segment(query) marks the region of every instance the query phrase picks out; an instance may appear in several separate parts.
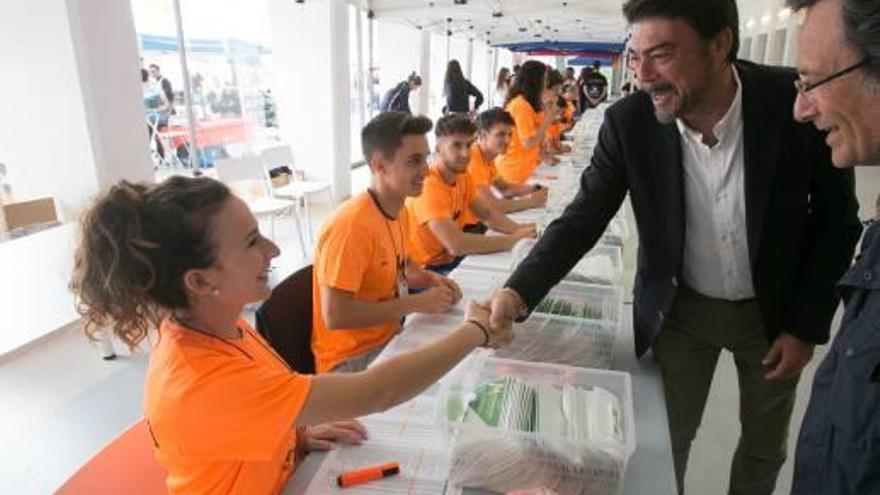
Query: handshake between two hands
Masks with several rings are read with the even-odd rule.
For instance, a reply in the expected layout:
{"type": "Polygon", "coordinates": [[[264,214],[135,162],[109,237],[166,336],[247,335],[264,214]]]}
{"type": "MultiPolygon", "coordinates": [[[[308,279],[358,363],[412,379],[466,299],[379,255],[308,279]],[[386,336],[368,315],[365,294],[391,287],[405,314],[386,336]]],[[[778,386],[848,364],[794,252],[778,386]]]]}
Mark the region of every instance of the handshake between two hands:
{"type": "Polygon", "coordinates": [[[491,299],[482,302],[470,301],[467,306],[464,321],[473,320],[484,326],[488,331],[488,342],[485,347],[496,349],[510,343],[513,339],[513,323],[520,314],[525,306],[520,296],[513,289],[505,288],[495,292],[491,299]]]}

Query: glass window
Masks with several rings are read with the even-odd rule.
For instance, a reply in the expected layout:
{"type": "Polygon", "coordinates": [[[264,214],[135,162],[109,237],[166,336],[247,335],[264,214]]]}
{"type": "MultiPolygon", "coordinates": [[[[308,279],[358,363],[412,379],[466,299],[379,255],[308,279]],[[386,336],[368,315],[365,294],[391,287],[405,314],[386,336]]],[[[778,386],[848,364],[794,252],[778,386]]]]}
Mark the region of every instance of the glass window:
{"type": "Polygon", "coordinates": [[[145,119],[152,135],[151,147],[158,172],[165,173],[193,165],[208,166],[220,158],[258,153],[262,148],[278,140],[278,127],[272,90],[272,62],[270,40],[268,2],[247,3],[230,0],[188,0],[180,3],[182,26],[185,38],[185,51],[192,101],[187,101],[184,85],[184,72],[178,50],[177,32],[171,0],[132,0],[136,29],[139,37],[142,68],[150,72],[144,87],[145,119]],[[191,136],[194,132],[196,147],[192,147],[191,136]]]}

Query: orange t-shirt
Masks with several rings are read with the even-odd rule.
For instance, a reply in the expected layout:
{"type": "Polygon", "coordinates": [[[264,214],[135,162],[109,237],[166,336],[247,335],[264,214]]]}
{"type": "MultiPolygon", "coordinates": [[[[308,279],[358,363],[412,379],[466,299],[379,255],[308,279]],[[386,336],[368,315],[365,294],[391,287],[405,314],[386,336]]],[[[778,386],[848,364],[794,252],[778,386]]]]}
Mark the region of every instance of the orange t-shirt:
{"type": "Polygon", "coordinates": [[[540,143],[531,148],[525,148],[523,144],[524,140],[534,137],[542,121],[542,117],[523,96],[519,95],[509,102],[506,109],[511,115],[515,122],[515,129],[513,133],[506,153],[499,156],[496,160],[497,170],[506,181],[515,184],[522,184],[529,178],[539,162],[541,147],[540,143]]]}
{"type": "Polygon", "coordinates": [[[563,130],[563,124],[560,122],[556,122],[549,126],[545,136],[545,141],[549,143],[557,143],[561,137],[563,130]]]}
{"type": "Polygon", "coordinates": [[[170,494],[262,494],[279,493],[293,471],[296,436],[294,423],[310,391],[311,376],[294,373],[260,336],[241,318],[237,324],[243,335],[242,339],[226,340],[187,329],[167,319],[160,326],[158,341],[151,354],[145,389],[145,414],[154,440],[157,460],[168,471],[167,484],[170,494]]]}
{"type": "Polygon", "coordinates": [[[356,300],[378,302],[397,297],[398,277],[402,276],[407,257],[408,220],[406,209],[401,209],[398,219],[387,219],[367,191],[347,200],[337,209],[320,234],[315,252],[313,272],[313,322],[312,347],[318,372],[328,372],[345,360],[385,345],[399,328],[399,321],[393,319],[379,325],[349,329],[329,329],[323,319],[320,287],[325,286],[353,293],[356,300]]]}
{"type": "Polygon", "coordinates": [[[567,123],[564,127],[566,131],[574,127],[574,117],[576,108],[573,102],[568,101],[565,109],[563,114],[565,119],[567,123]]]}
{"type": "Polygon", "coordinates": [[[411,258],[421,266],[444,264],[451,262],[454,258],[436,237],[428,225],[429,221],[445,218],[451,219],[461,231],[466,224],[465,214],[476,194],[473,182],[468,172],[458,175],[454,185],[447,184],[438,171],[439,163],[431,166],[424,182],[423,191],[419,197],[407,199],[406,206],[409,213],[410,229],[408,248],[411,258]]]}
{"type": "MultiPolygon", "coordinates": [[[[474,185],[475,191],[479,191],[482,188],[490,188],[498,173],[495,164],[495,159],[486,161],[477,143],[473,143],[470,149],[470,157],[467,172],[471,179],[474,185]]],[[[478,223],[479,218],[467,207],[465,215],[465,225],[470,225],[478,223]]]]}

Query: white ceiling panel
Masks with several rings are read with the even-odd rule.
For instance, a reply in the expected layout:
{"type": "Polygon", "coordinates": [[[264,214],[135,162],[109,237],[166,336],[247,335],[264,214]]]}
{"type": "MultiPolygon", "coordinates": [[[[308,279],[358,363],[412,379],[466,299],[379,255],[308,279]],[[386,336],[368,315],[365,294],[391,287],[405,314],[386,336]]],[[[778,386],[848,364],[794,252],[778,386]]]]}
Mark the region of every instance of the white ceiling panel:
{"type": "Polygon", "coordinates": [[[621,13],[622,0],[468,0],[463,4],[456,4],[455,0],[374,0],[369,2],[377,20],[400,22],[441,33],[452,32],[452,36],[460,36],[489,41],[493,44],[528,41],[576,41],[621,42],[626,39],[626,25],[621,13]]]}

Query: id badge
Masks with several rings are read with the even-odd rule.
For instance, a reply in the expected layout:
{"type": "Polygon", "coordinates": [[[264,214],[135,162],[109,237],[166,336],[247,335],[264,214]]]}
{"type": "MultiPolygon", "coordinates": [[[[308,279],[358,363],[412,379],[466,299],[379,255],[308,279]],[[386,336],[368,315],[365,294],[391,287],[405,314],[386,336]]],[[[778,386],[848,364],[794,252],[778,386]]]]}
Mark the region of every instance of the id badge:
{"type": "Polygon", "coordinates": [[[398,276],[397,284],[398,298],[403,298],[409,294],[408,289],[408,285],[406,279],[402,276],[398,276]]]}

